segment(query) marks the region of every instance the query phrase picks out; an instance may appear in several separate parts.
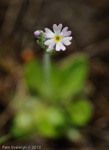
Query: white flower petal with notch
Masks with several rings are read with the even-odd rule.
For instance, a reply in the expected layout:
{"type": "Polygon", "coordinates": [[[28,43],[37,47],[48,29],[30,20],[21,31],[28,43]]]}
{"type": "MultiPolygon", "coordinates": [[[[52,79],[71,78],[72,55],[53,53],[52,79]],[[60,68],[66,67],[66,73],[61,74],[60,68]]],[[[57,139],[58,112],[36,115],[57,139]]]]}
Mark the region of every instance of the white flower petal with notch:
{"type": "Polygon", "coordinates": [[[66,37],[62,38],[62,43],[67,46],[71,44],[70,39],[71,41],[72,37],[66,37]]]}
{"type": "Polygon", "coordinates": [[[49,29],[47,28],[45,28],[45,32],[46,31],[44,35],[45,35],[46,38],[53,38],[55,34],[49,29]]]}
{"type": "Polygon", "coordinates": [[[66,49],[64,45],[63,46],[62,42],[57,42],[56,45],[56,51],[60,51],[62,49],[64,51],[66,49]]]}
{"type": "Polygon", "coordinates": [[[62,28],[62,24],[59,24],[58,27],[55,23],[53,26],[53,30],[55,34],[60,34],[62,28]]]}

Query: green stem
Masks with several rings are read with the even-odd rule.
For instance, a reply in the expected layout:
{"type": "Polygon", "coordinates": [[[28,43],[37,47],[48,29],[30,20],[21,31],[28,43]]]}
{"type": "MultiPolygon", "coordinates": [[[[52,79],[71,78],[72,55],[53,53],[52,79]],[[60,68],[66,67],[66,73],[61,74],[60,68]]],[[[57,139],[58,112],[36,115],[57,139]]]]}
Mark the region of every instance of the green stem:
{"type": "Polygon", "coordinates": [[[51,71],[50,73],[51,69],[50,70],[51,66],[51,62],[50,64],[51,61],[50,58],[50,54],[44,54],[43,57],[44,73],[45,81],[46,87],[50,89],[51,83],[50,84],[51,80],[51,71]]]}

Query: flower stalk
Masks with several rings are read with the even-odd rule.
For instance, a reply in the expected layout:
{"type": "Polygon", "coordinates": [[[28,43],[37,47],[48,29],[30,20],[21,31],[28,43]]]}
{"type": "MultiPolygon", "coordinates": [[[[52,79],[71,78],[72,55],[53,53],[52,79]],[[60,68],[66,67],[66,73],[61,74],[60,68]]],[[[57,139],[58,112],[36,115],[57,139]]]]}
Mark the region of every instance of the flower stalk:
{"type": "Polygon", "coordinates": [[[51,85],[51,68],[50,70],[51,66],[50,60],[51,62],[50,58],[50,54],[44,53],[43,58],[43,66],[44,72],[45,84],[48,89],[50,89],[51,85]]]}

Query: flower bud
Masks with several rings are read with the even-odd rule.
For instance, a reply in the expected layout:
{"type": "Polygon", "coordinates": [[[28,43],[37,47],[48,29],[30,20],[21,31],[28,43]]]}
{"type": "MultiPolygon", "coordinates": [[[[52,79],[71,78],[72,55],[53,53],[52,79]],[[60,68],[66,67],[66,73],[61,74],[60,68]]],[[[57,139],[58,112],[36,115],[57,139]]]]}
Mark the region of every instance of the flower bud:
{"type": "Polygon", "coordinates": [[[48,49],[47,47],[46,52],[48,54],[54,54],[55,53],[55,49],[48,49]]]}
{"type": "Polygon", "coordinates": [[[40,35],[40,32],[38,30],[34,32],[34,34],[36,37],[40,35]]]}

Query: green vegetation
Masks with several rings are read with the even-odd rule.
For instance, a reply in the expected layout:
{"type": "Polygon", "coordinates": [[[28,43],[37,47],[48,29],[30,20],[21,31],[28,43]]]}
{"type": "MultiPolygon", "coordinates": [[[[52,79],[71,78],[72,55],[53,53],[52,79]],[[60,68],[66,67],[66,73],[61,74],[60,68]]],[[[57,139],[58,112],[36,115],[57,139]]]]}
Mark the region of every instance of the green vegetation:
{"type": "Polygon", "coordinates": [[[43,70],[43,65],[38,62],[39,61],[34,60],[28,61],[24,66],[24,75],[29,91],[27,95],[23,96],[22,101],[18,94],[15,96],[20,104],[16,106],[19,108],[14,118],[13,123],[11,127],[11,132],[14,137],[24,137],[29,136],[36,133],[46,137],[53,138],[57,138],[63,135],[73,139],[77,138],[79,135],[79,127],[83,127],[83,126],[87,125],[88,121],[90,121],[93,111],[92,103],[88,99],[84,89],[85,89],[85,84],[87,80],[89,69],[87,56],[80,54],[76,54],[75,56],[71,56],[62,61],[61,64],[57,65],[52,62],[51,67],[51,72],[50,85],[46,84],[44,75],[43,70]]]}

